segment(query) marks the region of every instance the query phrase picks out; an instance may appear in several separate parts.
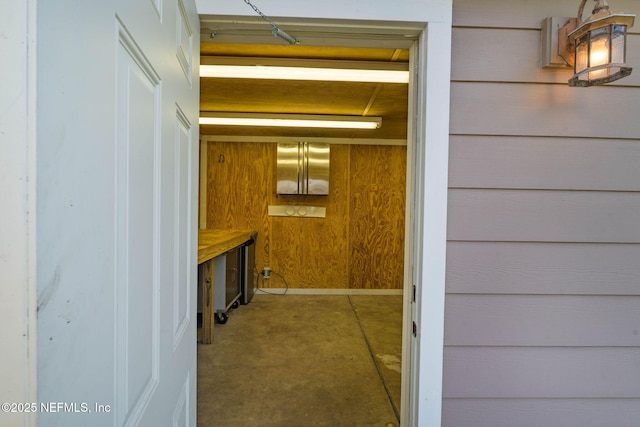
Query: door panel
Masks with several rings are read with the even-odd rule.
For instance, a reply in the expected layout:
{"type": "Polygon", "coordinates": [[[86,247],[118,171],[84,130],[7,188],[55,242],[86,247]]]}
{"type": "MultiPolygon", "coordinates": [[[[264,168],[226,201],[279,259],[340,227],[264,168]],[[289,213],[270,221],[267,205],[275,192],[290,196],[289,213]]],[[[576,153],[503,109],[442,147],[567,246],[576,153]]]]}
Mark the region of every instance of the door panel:
{"type": "Polygon", "coordinates": [[[125,145],[129,150],[117,154],[117,180],[116,242],[119,234],[128,236],[129,247],[116,244],[117,258],[126,266],[129,282],[116,282],[116,400],[124,403],[117,408],[116,425],[156,426],[160,425],[195,426],[196,340],[197,216],[198,137],[199,83],[194,65],[198,63],[198,18],[193,0],[167,0],[159,2],[119,0],[118,22],[130,37],[130,43],[122,48],[128,56],[128,74],[118,68],[116,90],[118,99],[130,99],[117,104],[118,136],[128,128],[130,132],[118,138],[118,147],[125,145]],[[124,207],[119,200],[129,200],[124,207]]]}
{"type": "Polygon", "coordinates": [[[38,422],[44,426],[195,426],[196,363],[197,209],[199,81],[199,21],[194,0],[118,0],[103,2],[38,2],[38,204],[37,219],[38,253],[38,401],[67,404],[38,414],[38,422]]]}
{"type": "Polygon", "coordinates": [[[190,251],[189,246],[195,243],[191,241],[189,230],[184,226],[189,223],[188,211],[183,208],[190,203],[189,183],[190,153],[189,147],[193,137],[193,129],[184,113],[177,106],[175,125],[175,138],[173,142],[173,172],[174,190],[173,194],[174,226],[174,242],[173,246],[175,253],[173,258],[175,265],[175,272],[173,284],[174,294],[173,316],[174,322],[174,336],[173,345],[177,346],[181,340],[191,319],[191,313],[190,309],[192,296],[189,284],[193,282],[192,271],[188,266],[189,262],[193,262],[193,258],[189,257],[190,251]]]}
{"type": "Polygon", "coordinates": [[[162,89],[159,77],[123,24],[118,20],[118,50],[116,64],[117,75],[116,84],[117,102],[116,109],[116,190],[115,197],[116,219],[115,241],[116,253],[115,277],[116,306],[115,341],[116,365],[116,416],[118,425],[136,423],[152,395],[158,383],[158,361],[159,357],[158,336],[159,317],[158,312],[159,284],[157,255],[160,238],[158,224],[160,213],[156,207],[160,186],[156,174],[161,138],[157,131],[160,118],[157,100],[161,99],[162,89]]]}

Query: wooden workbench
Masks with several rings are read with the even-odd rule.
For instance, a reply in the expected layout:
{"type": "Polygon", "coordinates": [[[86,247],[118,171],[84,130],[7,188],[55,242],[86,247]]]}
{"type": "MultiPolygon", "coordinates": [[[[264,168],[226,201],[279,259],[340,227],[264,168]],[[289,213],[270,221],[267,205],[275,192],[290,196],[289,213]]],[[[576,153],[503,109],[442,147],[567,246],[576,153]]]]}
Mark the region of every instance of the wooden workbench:
{"type": "Polygon", "coordinates": [[[205,344],[209,344],[213,342],[213,331],[215,314],[214,305],[214,265],[213,258],[223,254],[243,244],[251,239],[251,235],[255,232],[248,230],[214,229],[200,229],[198,239],[198,297],[202,306],[202,328],[198,330],[198,340],[205,344]]]}
{"type": "Polygon", "coordinates": [[[254,231],[250,230],[216,229],[199,229],[198,246],[198,265],[241,245],[249,240],[254,231]]]}

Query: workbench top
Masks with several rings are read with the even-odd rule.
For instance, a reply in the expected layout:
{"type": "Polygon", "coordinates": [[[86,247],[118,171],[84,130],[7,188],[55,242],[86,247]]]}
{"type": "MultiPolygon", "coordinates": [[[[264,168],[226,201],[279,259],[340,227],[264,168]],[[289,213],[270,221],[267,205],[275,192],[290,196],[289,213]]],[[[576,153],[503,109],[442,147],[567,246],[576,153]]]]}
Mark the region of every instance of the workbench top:
{"type": "Polygon", "coordinates": [[[217,229],[200,229],[198,236],[198,265],[243,244],[250,240],[255,231],[251,230],[217,229]]]}

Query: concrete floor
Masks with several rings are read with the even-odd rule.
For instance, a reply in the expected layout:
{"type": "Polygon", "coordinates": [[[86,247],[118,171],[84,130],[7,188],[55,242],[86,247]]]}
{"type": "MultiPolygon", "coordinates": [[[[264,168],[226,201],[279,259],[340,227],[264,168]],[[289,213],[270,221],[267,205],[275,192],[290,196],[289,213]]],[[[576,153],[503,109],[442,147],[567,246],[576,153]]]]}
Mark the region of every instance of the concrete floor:
{"type": "Polygon", "coordinates": [[[398,410],[400,403],[400,380],[402,296],[364,296],[272,295],[256,294],[250,304],[230,311],[228,323],[214,327],[214,344],[198,346],[197,425],[202,427],[305,426],[326,426],[381,427],[398,425],[398,410]]]}

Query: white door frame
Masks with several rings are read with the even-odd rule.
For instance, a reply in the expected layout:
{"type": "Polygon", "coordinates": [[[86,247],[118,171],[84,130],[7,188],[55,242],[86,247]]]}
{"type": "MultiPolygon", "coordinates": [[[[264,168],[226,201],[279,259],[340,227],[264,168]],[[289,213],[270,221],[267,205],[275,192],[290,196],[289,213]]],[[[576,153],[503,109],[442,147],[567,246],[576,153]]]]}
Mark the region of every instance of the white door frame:
{"type": "MultiPolygon", "coordinates": [[[[405,227],[405,255],[402,372],[401,426],[437,427],[441,425],[442,398],[442,373],[447,211],[451,39],[451,21],[421,23],[407,22],[408,31],[413,30],[418,36],[411,49],[411,79],[409,91],[409,121],[407,143],[407,191],[405,227]],[[415,338],[412,330],[414,321],[416,325],[415,338]],[[416,288],[414,300],[413,284],[416,288]]],[[[375,30],[364,21],[340,21],[338,26],[343,29],[352,26],[359,35],[384,34],[385,28],[392,28],[395,32],[403,23],[376,22],[375,30]]],[[[281,19],[278,23],[286,30],[292,25],[301,26],[310,25],[316,33],[330,32],[332,27],[326,22],[295,22],[281,19]]]]}
{"type": "Polygon", "coordinates": [[[411,64],[410,103],[408,135],[408,156],[407,173],[407,208],[405,250],[405,269],[403,340],[401,425],[406,426],[436,427],[441,425],[443,379],[442,375],[444,336],[444,312],[449,144],[450,67],[451,59],[451,22],[427,23],[411,53],[411,64]]]}
{"type": "MultiPolygon", "coordinates": [[[[3,196],[3,208],[0,214],[0,309],[3,318],[0,324],[0,336],[2,340],[2,352],[0,402],[24,403],[37,401],[36,337],[36,266],[35,262],[36,162],[35,80],[36,0],[29,0],[21,2],[1,2],[0,7],[0,23],[4,36],[0,38],[0,49],[11,64],[1,70],[2,80],[0,87],[0,191],[3,196]]],[[[37,414],[32,412],[10,412],[0,411],[0,425],[35,426],[37,421],[37,414]]]]}

